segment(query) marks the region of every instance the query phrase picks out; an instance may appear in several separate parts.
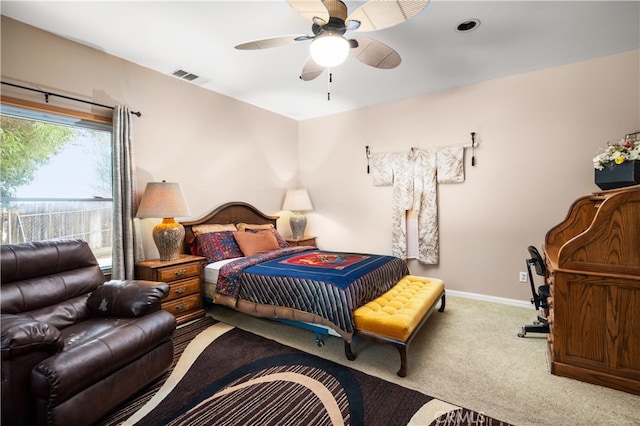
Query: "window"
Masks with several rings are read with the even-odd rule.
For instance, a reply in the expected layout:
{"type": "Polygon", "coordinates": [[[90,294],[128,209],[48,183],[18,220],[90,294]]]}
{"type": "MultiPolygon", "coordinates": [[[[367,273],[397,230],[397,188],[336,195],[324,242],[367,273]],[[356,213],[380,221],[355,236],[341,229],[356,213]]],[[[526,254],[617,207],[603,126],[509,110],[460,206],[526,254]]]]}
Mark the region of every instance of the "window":
{"type": "Polygon", "coordinates": [[[2,221],[2,245],[40,240],[81,238],[88,242],[103,269],[111,266],[112,229],[112,182],[111,151],[112,125],[86,120],[80,112],[75,118],[72,114],[58,114],[56,110],[50,111],[35,110],[2,104],[0,117],[1,157],[0,161],[2,221]]]}

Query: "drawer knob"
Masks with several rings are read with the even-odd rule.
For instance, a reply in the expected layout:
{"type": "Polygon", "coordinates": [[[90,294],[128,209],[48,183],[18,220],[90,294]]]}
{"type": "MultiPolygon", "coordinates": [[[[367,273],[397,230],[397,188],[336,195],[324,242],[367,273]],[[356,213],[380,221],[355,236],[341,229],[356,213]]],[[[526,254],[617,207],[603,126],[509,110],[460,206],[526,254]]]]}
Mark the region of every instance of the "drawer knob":
{"type": "Polygon", "coordinates": [[[175,275],[180,276],[184,275],[186,274],[186,270],[184,269],[182,269],[177,271],[176,270],[175,275]]]}
{"type": "Polygon", "coordinates": [[[181,294],[185,292],[186,291],[186,287],[180,287],[182,288],[178,288],[173,291],[177,294],[181,294]]]}
{"type": "Polygon", "coordinates": [[[175,310],[177,311],[181,311],[185,309],[186,307],[186,303],[183,303],[176,305],[175,310]]]}

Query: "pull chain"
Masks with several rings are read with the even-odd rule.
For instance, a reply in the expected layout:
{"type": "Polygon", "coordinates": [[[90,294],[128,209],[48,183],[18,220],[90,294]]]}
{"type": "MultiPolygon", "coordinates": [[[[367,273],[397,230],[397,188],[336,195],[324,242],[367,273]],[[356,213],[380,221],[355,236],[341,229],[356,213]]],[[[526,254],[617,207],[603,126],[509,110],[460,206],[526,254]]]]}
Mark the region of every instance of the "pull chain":
{"type": "Polygon", "coordinates": [[[328,102],[329,101],[331,100],[330,85],[332,82],[332,74],[330,71],[328,74],[327,97],[328,102]]]}

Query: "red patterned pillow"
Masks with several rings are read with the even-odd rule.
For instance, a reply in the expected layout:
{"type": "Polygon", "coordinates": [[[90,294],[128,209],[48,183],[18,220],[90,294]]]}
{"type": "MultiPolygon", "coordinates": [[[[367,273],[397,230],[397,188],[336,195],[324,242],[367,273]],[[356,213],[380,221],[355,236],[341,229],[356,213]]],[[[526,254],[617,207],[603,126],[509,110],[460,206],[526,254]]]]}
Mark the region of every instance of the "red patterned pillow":
{"type": "Polygon", "coordinates": [[[187,242],[187,246],[188,244],[189,251],[192,255],[199,256],[197,243],[195,238],[193,238],[188,241],[187,242]]]}
{"type": "Polygon", "coordinates": [[[280,248],[285,248],[290,246],[287,242],[275,228],[271,227],[272,228],[261,229],[257,229],[245,228],[245,232],[249,232],[256,233],[263,231],[268,231],[274,234],[280,248]]]}
{"type": "Polygon", "coordinates": [[[199,255],[206,257],[208,262],[214,262],[226,259],[242,257],[243,255],[231,231],[224,231],[222,232],[217,232],[201,234],[196,237],[196,241],[199,255]]]}

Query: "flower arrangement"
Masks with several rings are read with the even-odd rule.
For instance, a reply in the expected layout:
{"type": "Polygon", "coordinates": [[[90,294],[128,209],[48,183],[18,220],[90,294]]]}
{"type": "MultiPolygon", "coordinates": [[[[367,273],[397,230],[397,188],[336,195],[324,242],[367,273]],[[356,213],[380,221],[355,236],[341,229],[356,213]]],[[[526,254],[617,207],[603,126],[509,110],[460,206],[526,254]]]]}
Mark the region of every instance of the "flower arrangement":
{"type": "Polygon", "coordinates": [[[593,158],[594,169],[601,170],[606,166],[612,167],[615,164],[621,164],[626,161],[640,160],[640,133],[628,134],[624,139],[616,141],[609,142],[604,150],[601,151],[597,156],[593,158]]]}

